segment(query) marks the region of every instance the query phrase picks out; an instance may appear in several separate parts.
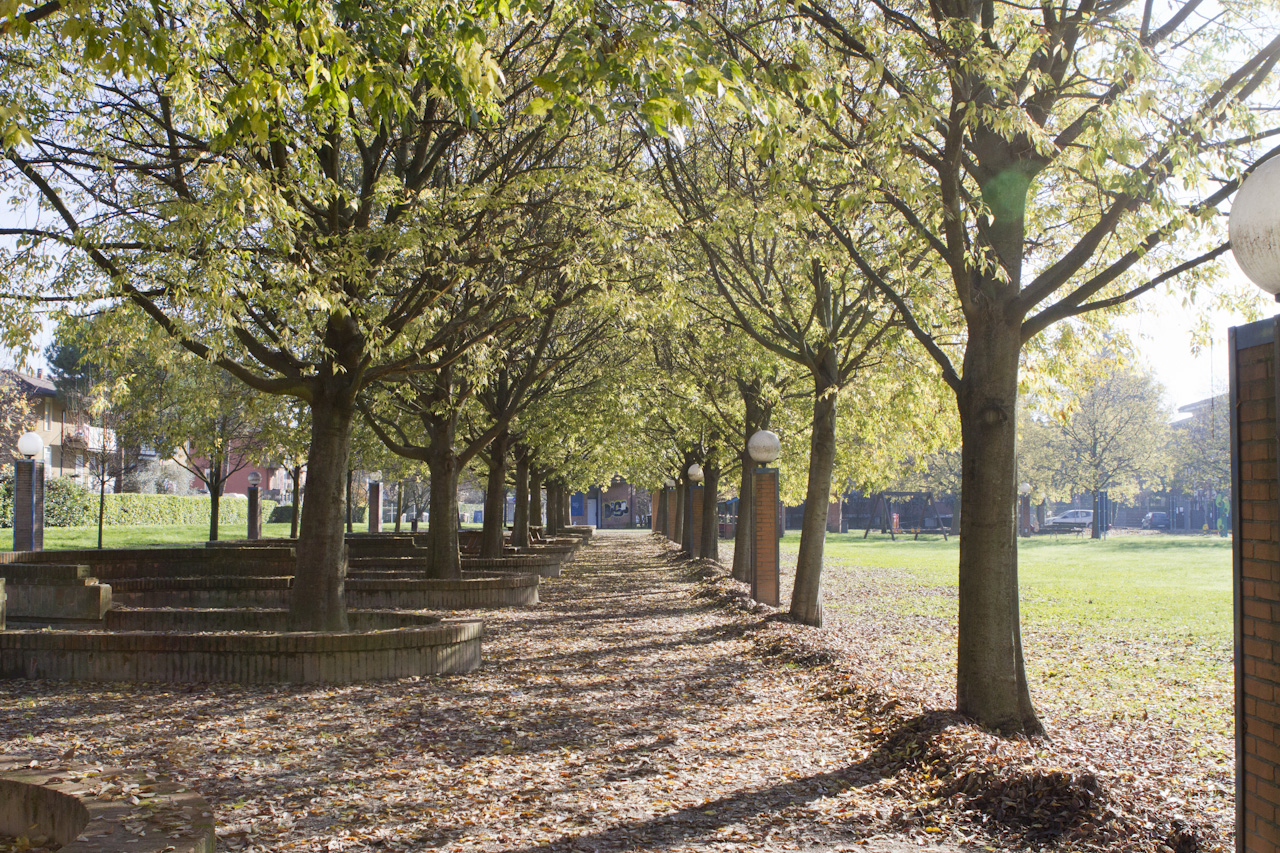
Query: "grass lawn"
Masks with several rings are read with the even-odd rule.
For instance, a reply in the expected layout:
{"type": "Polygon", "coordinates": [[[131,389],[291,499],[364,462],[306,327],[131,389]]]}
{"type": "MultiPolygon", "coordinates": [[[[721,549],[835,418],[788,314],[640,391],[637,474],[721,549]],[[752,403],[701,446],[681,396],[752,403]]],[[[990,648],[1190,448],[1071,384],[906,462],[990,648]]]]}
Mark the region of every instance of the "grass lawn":
{"type": "MultiPolygon", "coordinates": [[[[208,541],[208,524],[195,525],[117,526],[106,526],[103,532],[104,548],[142,547],[152,545],[198,545],[208,541]]],[[[96,548],[98,532],[96,525],[82,527],[46,528],[44,532],[44,545],[46,550],[63,550],[96,548]]],[[[263,524],[262,534],[264,538],[288,538],[290,529],[289,523],[263,524]]],[[[247,531],[240,525],[220,527],[220,539],[243,538],[247,531]]],[[[12,530],[0,531],[0,550],[12,550],[12,530]]]]}
{"type": "MultiPolygon", "coordinates": [[[[1229,758],[1233,718],[1231,540],[1215,537],[1156,534],[1115,534],[1103,541],[1047,536],[1019,540],[1023,637],[1029,679],[1036,704],[1049,718],[1086,715],[1151,717],[1190,732],[1195,746],[1216,761],[1229,758]]],[[[828,626],[833,630],[857,630],[858,642],[936,703],[948,707],[954,700],[954,674],[958,541],[932,537],[919,540],[858,533],[828,535],[823,580],[828,626]]],[[[784,607],[788,601],[799,534],[791,531],[783,540],[784,607]]]]}

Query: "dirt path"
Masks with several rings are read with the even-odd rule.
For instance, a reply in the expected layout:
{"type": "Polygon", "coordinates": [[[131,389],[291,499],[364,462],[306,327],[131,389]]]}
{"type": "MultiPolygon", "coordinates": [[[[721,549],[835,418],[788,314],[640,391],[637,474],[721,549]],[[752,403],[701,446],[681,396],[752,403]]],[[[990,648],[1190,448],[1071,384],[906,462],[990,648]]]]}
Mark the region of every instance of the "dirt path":
{"type": "Polygon", "coordinates": [[[906,849],[899,840],[874,835],[878,816],[859,792],[880,777],[859,767],[859,740],[806,695],[803,674],[749,657],[739,620],[690,596],[691,587],[647,534],[600,534],[567,565],[563,578],[546,581],[536,608],[488,613],[483,669],[470,675],[327,689],[81,685],[0,681],[0,751],[30,755],[47,765],[70,760],[137,766],[183,777],[214,803],[219,821],[219,850],[621,851],[906,849]]]}

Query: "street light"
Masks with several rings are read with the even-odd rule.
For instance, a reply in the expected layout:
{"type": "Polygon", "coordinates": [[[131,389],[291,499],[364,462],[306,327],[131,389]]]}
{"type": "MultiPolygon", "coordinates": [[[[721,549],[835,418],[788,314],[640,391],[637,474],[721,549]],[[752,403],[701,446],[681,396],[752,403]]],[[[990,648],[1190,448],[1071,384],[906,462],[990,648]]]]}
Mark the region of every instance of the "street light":
{"type": "Polygon", "coordinates": [[[703,482],[705,475],[701,466],[695,462],[690,465],[687,470],[687,475],[690,482],[695,483],[699,483],[703,482]]]}
{"type": "Polygon", "coordinates": [[[368,529],[369,533],[380,533],[382,528],[382,506],[381,483],[381,472],[371,472],[367,483],[368,495],[368,508],[369,512],[368,529]]]}
{"type": "Polygon", "coordinates": [[[259,485],[262,480],[260,472],[252,469],[247,476],[248,488],[248,524],[247,539],[252,540],[259,540],[261,535],[261,521],[259,485]]]}
{"type": "Polygon", "coordinates": [[[1254,169],[1238,190],[1230,213],[1228,230],[1233,254],[1242,271],[1260,288],[1280,300],[1280,157],[1274,157],[1254,169]]]}
{"type": "Polygon", "coordinates": [[[40,435],[34,432],[26,432],[17,440],[17,448],[20,454],[28,459],[32,459],[40,455],[43,449],[44,444],[40,435]]]}
{"type": "Polygon", "coordinates": [[[748,453],[753,460],[762,465],[775,461],[780,456],[781,448],[780,440],[776,433],[768,430],[759,430],[750,437],[747,447],[748,453]]]}
{"type": "Polygon", "coordinates": [[[682,548],[692,557],[697,557],[701,550],[701,531],[702,511],[701,484],[706,476],[700,464],[693,462],[685,470],[687,484],[685,491],[684,522],[682,534],[682,548]]]}

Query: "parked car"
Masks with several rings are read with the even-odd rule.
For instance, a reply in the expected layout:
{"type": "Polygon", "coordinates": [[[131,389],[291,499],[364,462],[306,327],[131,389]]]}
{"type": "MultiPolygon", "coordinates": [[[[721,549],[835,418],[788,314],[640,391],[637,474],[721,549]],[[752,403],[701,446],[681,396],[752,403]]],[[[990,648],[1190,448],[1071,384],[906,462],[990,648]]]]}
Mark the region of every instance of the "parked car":
{"type": "Polygon", "coordinates": [[[1067,511],[1047,520],[1046,528],[1050,530],[1080,530],[1092,525],[1093,510],[1075,509],[1067,511]]]}
{"type": "Polygon", "coordinates": [[[1166,530],[1170,529],[1169,515],[1165,512],[1149,512],[1141,519],[1141,527],[1144,529],[1161,529],[1166,530]]]}

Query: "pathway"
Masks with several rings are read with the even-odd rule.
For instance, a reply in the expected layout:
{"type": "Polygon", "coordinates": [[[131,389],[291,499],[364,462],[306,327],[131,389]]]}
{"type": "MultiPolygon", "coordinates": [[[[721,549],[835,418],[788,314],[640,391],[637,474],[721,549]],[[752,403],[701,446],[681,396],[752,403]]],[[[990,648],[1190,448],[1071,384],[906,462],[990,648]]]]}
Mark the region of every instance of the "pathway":
{"type": "Polygon", "coordinates": [[[599,533],[556,580],[545,581],[538,607],[486,614],[485,665],[474,674],[339,688],[103,686],[0,681],[0,751],[29,753],[47,763],[60,759],[136,765],[185,776],[218,810],[220,850],[674,851],[691,850],[919,850],[917,846],[873,835],[892,805],[863,791],[880,778],[859,768],[859,738],[805,693],[805,675],[751,657],[740,617],[697,601],[664,549],[646,533],[599,533]]]}

